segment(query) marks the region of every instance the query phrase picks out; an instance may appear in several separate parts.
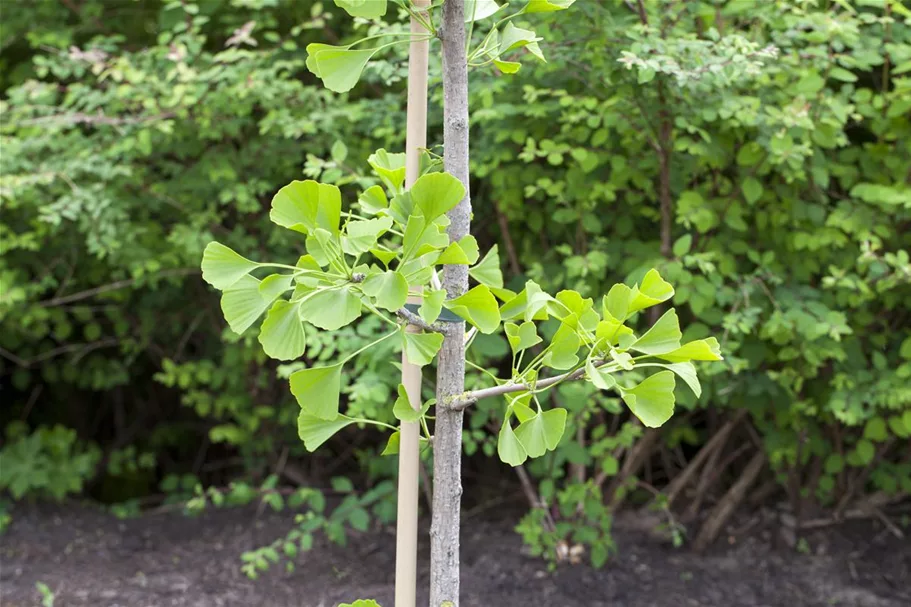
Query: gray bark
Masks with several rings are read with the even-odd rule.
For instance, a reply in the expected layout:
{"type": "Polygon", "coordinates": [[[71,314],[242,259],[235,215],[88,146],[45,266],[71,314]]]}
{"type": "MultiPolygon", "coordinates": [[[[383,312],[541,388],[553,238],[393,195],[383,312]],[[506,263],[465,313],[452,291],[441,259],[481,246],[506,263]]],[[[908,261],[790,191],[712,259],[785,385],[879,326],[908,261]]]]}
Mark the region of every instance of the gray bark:
{"type": "MultiPolygon", "coordinates": [[[[454,409],[447,403],[464,391],[465,363],[464,322],[446,334],[438,359],[436,421],[434,435],[434,483],[431,534],[431,578],[430,607],[458,607],[460,566],[459,545],[463,411],[454,409]]],[[[467,57],[465,43],[464,0],[446,0],[442,8],[442,38],[444,106],[444,169],[464,183],[466,196],[448,215],[451,221],[448,231],[451,241],[457,241],[469,233],[471,212],[469,188],[469,129],[467,57]]],[[[444,267],[442,282],[449,298],[458,297],[468,289],[467,266],[451,266],[444,267]]]]}

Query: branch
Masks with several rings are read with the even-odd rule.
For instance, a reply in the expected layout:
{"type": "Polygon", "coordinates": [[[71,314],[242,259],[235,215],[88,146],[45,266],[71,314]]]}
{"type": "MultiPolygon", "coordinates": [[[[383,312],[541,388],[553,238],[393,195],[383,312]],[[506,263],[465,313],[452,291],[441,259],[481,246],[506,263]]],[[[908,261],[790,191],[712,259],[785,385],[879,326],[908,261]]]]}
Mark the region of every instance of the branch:
{"type": "MultiPolygon", "coordinates": [[[[504,395],[509,393],[545,389],[563,381],[569,381],[582,378],[586,372],[584,367],[576,370],[539,381],[532,385],[525,383],[509,383],[482,389],[467,392],[453,399],[449,406],[452,410],[461,411],[466,409],[471,405],[484,398],[504,395]]],[[[593,364],[597,369],[611,361],[602,360],[593,364]]]]}
{"type": "MultiPolygon", "coordinates": [[[[37,303],[42,307],[53,307],[89,298],[102,293],[118,290],[128,287],[139,281],[140,277],[118,281],[73,294],[59,297],[37,303]]],[[[198,269],[187,268],[183,269],[165,270],[153,276],[143,278],[162,278],[172,276],[183,276],[199,273],[198,269]]]]}
{"type": "Polygon", "coordinates": [[[444,323],[439,322],[431,324],[427,323],[417,314],[403,307],[397,310],[395,314],[409,324],[420,328],[426,331],[440,333],[445,335],[448,331],[444,323]]]}

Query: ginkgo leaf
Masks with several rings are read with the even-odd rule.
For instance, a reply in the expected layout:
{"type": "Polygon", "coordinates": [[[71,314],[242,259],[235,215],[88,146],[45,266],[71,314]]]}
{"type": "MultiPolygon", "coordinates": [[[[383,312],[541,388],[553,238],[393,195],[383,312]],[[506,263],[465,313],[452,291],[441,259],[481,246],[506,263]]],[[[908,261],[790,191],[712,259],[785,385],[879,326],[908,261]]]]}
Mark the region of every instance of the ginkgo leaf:
{"type": "MultiPolygon", "coordinates": [[[[428,223],[423,216],[413,215],[408,218],[403,238],[402,255],[403,263],[411,261],[428,253],[437,251],[448,246],[449,242],[448,236],[437,223],[428,223]]],[[[410,272],[401,268],[406,273],[410,272]]]]}
{"type": "Polygon", "coordinates": [[[384,449],[380,455],[383,456],[390,455],[394,455],[399,453],[400,443],[400,432],[397,430],[391,434],[384,449]]]}
{"type": "Polygon", "coordinates": [[[674,391],[675,385],[674,373],[670,371],[661,371],[647,378],[634,388],[627,390],[621,388],[621,395],[633,414],[640,419],[645,426],[654,428],[663,425],[673,414],[675,399],[674,391]]]}
{"type": "Polygon", "coordinates": [[[446,291],[441,289],[439,290],[433,290],[426,294],[418,310],[418,314],[425,323],[432,324],[438,319],[442,310],[443,303],[446,297],[446,291]]]}
{"type": "Polygon", "coordinates": [[[501,461],[515,467],[522,464],[527,459],[528,455],[524,447],[515,434],[507,418],[501,427],[498,437],[497,451],[501,461]]]}
{"type": "Polygon", "coordinates": [[[543,39],[536,36],[535,32],[525,29],[517,27],[511,22],[508,22],[500,37],[499,54],[502,55],[510,51],[534,44],[536,53],[542,61],[544,56],[540,54],[540,50],[535,43],[543,39]]]}
{"type": "Polygon", "coordinates": [[[270,309],[260,329],[259,341],[267,355],[278,360],[290,360],[298,358],[303,355],[305,348],[305,335],[303,327],[298,315],[298,306],[283,300],[278,300],[270,309]]]}
{"type": "Polygon", "coordinates": [[[322,184],[312,180],[305,181],[294,181],[279,190],[273,198],[271,203],[270,220],[282,227],[307,234],[319,228],[325,230],[332,235],[338,235],[341,211],[341,193],[335,185],[322,184]]]}
{"type": "Polygon", "coordinates": [[[381,186],[375,185],[362,192],[358,200],[361,210],[369,214],[377,214],[387,209],[389,205],[387,197],[381,186]]]}
{"type": "Polygon", "coordinates": [[[568,9],[577,0],[530,0],[522,12],[530,14],[531,13],[538,13],[558,11],[568,9]]]}
{"type": "Polygon", "coordinates": [[[602,302],[602,315],[607,320],[614,320],[618,323],[622,324],[631,313],[629,310],[629,306],[632,290],[626,285],[619,283],[612,286],[607,295],[604,296],[602,302]]]}
{"type": "Polygon", "coordinates": [[[631,291],[628,307],[628,314],[632,314],[643,309],[653,306],[668,300],[674,295],[674,290],[671,284],[663,280],[656,270],[652,269],[647,272],[638,286],[631,291]]]}
{"type": "Polygon", "coordinates": [[[617,383],[616,378],[601,367],[596,366],[591,358],[586,361],[586,374],[594,386],[601,390],[609,390],[615,387],[617,383]]]}
{"type": "Polygon", "coordinates": [[[508,341],[514,354],[517,354],[521,351],[531,347],[543,341],[541,337],[537,334],[535,323],[526,321],[519,325],[509,322],[504,325],[505,330],[508,341]]]}
{"type": "MultiPolygon", "coordinates": [[[[406,169],[405,164],[405,153],[390,153],[383,149],[379,149],[368,157],[368,164],[372,167],[374,171],[389,188],[395,192],[400,190],[405,178],[406,169]]],[[[405,213],[406,217],[411,213],[405,213]]]]}
{"type": "Polygon", "coordinates": [[[368,62],[378,49],[351,49],[343,47],[336,47],[326,48],[328,45],[317,45],[311,44],[307,46],[307,55],[313,57],[315,69],[311,69],[323,82],[326,88],[334,92],[343,93],[352,89],[357,83],[368,62]]]}
{"type": "Polygon", "coordinates": [[[344,252],[355,257],[364,253],[373,248],[379,238],[385,234],[392,226],[393,220],[387,216],[372,219],[352,221],[347,224],[345,236],[342,240],[342,247],[344,252]]]}
{"type": "Polygon", "coordinates": [[[361,315],[361,300],[346,287],[333,287],[321,290],[309,296],[300,303],[300,318],[319,328],[331,331],[336,330],[351,323],[361,315]]]}
{"type": "Polygon", "coordinates": [[[493,0],[466,0],[464,9],[465,13],[465,23],[476,22],[488,18],[503,8],[493,0]]]}
{"type": "Polygon", "coordinates": [[[415,206],[429,224],[455,207],[465,197],[465,189],[462,183],[455,177],[447,173],[430,173],[420,177],[409,190],[415,206]]]}
{"type": "Polygon", "coordinates": [[[453,242],[447,247],[436,261],[436,264],[441,265],[468,265],[471,263],[467,255],[458,242],[453,242]]]}
{"type": "Polygon", "coordinates": [[[232,331],[239,335],[248,329],[269,307],[274,299],[265,299],[260,291],[261,282],[252,276],[246,275],[224,291],[221,300],[221,310],[232,331]]]}
{"type": "Polygon", "coordinates": [[[720,345],[715,337],[708,338],[692,341],[682,345],[681,347],[672,351],[660,354],[658,357],[671,362],[702,361],[719,361],[724,359],[720,352],[720,345]]]}
{"type": "Polygon", "coordinates": [[[481,332],[486,334],[493,333],[499,325],[500,321],[499,305],[487,286],[480,284],[461,296],[447,301],[445,305],[453,312],[478,328],[481,332]]]}
{"type": "Polygon", "coordinates": [[[539,457],[545,454],[547,450],[544,423],[540,413],[523,422],[515,429],[515,436],[524,448],[528,457],[534,458],[539,457]]]}
{"type": "Polygon", "coordinates": [[[341,415],[331,420],[325,420],[310,414],[306,411],[302,410],[298,418],[298,430],[300,439],[304,442],[305,448],[310,452],[314,451],[339,431],[345,427],[355,422],[354,419],[341,415]]]}
{"type": "Polygon", "coordinates": [[[263,300],[270,303],[291,288],[293,276],[291,275],[272,274],[263,279],[259,284],[258,289],[263,300]]]}
{"type": "Polygon", "coordinates": [[[672,308],[661,316],[647,332],[629,346],[629,349],[652,355],[659,355],[671,352],[680,348],[680,340],[682,336],[676,311],[672,308]]]}
{"type": "Polygon", "coordinates": [[[397,391],[398,395],[393,407],[393,415],[399,420],[403,422],[411,422],[418,421],[429,409],[429,408],[435,401],[431,400],[415,408],[403,384],[399,384],[397,391]]]}
{"type": "Polygon", "coordinates": [[[382,262],[384,266],[388,268],[391,261],[398,257],[398,253],[393,251],[389,251],[376,248],[371,248],[369,252],[382,262]]]}
{"type": "Polygon", "coordinates": [[[402,343],[403,349],[409,362],[420,367],[431,363],[438,352],[443,342],[443,335],[439,333],[414,333],[402,330],[402,343]]]}
{"type": "Polygon", "coordinates": [[[217,289],[224,290],[231,286],[260,265],[243,257],[228,247],[217,242],[211,242],[205,248],[201,266],[203,279],[217,289]]]}
{"type": "Polygon", "coordinates": [[[339,415],[339,396],[341,384],[342,363],[330,366],[302,369],[292,373],[289,379],[291,391],[301,408],[310,415],[320,419],[333,420],[339,415]]]}
{"type": "Polygon", "coordinates": [[[550,350],[544,360],[544,364],[554,369],[561,370],[566,370],[575,366],[578,361],[578,351],[581,344],[579,337],[572,328],[562,323],[551,340],[550,350]]]}
{"type": "Polygon", "coordinates": [[[517,318],[522,318],[527,321],[534,320],[545,320],[549,317],[545,308],[552,297],[543,291],[538,284],[532,281],[527,281],[524,289],[517,295],[502,305],[501,310],[502,318],[509,320],[517,318]]]}
{"type": "Polygon", "coordinates": [[[701,396],[702,391],[700,382],[694,365],[690,362],[666,363],[639,363],[637,367],[660,367],[672,371],[686,383],[694,393],[697,398],[701,396]]]}
{"type": "Polygon", "coordinates": [[[498,252],[498,246],[494,245],[480,262],[469,269],[470,276],[480,283],[492,288],[503,288],[503,276],[500,267],[498,252]]]}
{"type": "Polygon", "coordinates": [[[351,17],[360,17],[369,19],[381,17],[386,14],[387,4],[387,0],[334,0],[335,4],[346,11],[351,17]]]}
{"type": "Polygon", "coordinates": [[[390,270],[373,274],[367,277],[361,287],[363,292],[367,295],[374,298],[378,307],[391,311],[396,311],[406,304],[408,293],[408,282],[400,272],[390,270]]]}
{"type": "Polygon", "coordinates": [[[494,59],[493,63],[499,70],[505,74],[513,74],[518,72],[521,67],[521,63],[512,61],[505,61],[498,59],[494,59]]]}
{"type": "Polygon", "coordinates": [[[459,246],[466,254],[469,264],[474,264],[478,261],[480,254],[478,244],[474,236],[469,234],[465,236],[458,241],[459,246]]]}

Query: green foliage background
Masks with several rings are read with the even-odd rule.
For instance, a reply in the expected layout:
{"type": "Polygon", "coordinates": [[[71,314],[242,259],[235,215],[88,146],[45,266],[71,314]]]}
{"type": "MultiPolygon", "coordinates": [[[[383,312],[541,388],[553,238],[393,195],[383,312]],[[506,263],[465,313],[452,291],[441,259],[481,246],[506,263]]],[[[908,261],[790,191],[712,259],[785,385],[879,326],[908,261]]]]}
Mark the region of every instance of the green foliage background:
{"type": "MultiPolygon", "coordinates": [[[[654,267],[677,287],[676,305],[689,339],[718,335],[727,360],[708,367],[700,403],[681,389],[677,415],[661,432],[654,451],[696,452],[733,409],[745,409],[773,472],[792,497],[830,505],[865,488],[893,494],[911,493],[911,119],[911,10],[895,0],[645,1],[636,12],[621,0],[579,0],[565,18],[535,18],[547,63],[525,60],[519,73],[507,76],[490,66],[471,70],[474,233],[485,248],[498,243],[511,289],[532,278],[553,292],[565,286],[589,296],[654,267]]],[[[380,335],[373,321],[361,322],[333,338],[309,334],[306,360],[280,366],[265,357],[253,331],[233,337],[197,269],[204,245],[214,238],[256,258],[294,258],[301,245],[287,232],[268,229],[269,200],[291,179],[312,178],[353,190],[375,183],[363,168],[374,149],[400,150],[404,143],[404,57],[394,48],[374,58],[356,90],[341,96],[324,89],[304,65],[306,43],[363,38],[376,26],[348,18],[330,2],[275,0],[86,0],[69,3],[43,0],[5,4],[0,41],[2,136],[0,140],[0,374],[6,430],[0,484],[16,497],[41,493],[59,496],[89,488],[94,496],[112,502],[157,492],[160,482],[188,473],[214,485],[239,477],[263,480],[283,461],[297,462],[312,480],[344,471],[372,484],[390,476],[395,465],[369,433],[351,427],[315,455],[306,454],[295,432],[298,409],[286,387],[289,373],[316,362],[329,364],[380,335]]],[[[629,479],[611,485],[643,429],[622,416],[619,403],[568,384],[554,398],[571,413],[565,438],[558,451],[528,465],[543,498],[566,506],[567,517],[594,492],[597,504],[614,501],[580,477],[621,494],[629,479]]],[[[378,348],[359,358],[342,381],[349,412],[391,421],[396,375],[388,351],[378,348]]],[[[466,452],[494,454],[497,404],[481,402],[466,423],[466,452]]],[[[503,336],[481,336],[472,350],[475,364],[499,368],[509,353],[503,336]]],[[[431,143],[441,143],[439,65],[432,60],[431,143]]],[[[605,527],[603,511],[585,506],[587,527],[605,527]]],[[[609,549],[608,539],[580,536],[599,556],[609,549]]]]}

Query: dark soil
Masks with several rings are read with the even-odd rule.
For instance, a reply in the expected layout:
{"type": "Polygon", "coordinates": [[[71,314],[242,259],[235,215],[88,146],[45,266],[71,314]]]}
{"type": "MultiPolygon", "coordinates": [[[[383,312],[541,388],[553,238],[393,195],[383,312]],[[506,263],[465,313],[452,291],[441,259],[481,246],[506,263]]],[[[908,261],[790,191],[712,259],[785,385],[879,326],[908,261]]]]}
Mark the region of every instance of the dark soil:
{"type": "MultiPolygon", "coordinates": [[[[230,606],[283,607],[334,607],[341,601],[370,597],[392,607],[394,540],[390,529],[356,536],[344,548],[319,542],[311,552],[301,555],[292,573],[278,566],[255,582],[239,573],[240,553],[284,535],[292,523],[291,515],[262,514],[247,509],[214,511],[199,518],[187,518],[178,513],[154,514],[122,521],[93,508],[74,506],[21,508],[13,513],[13,524],[0,539],[0,603],[4,607],[30,607],[41,603],[34,584],[41,580],[56,592],[55,607],[207,607],[230,606]]],[[[466,607],[690,607],[894,607],[911,605],[911,540],[898,538],[875,522],[858,522],[818,531],[801,542],[802,551],[771,546],[776,533],[761,524],[738,521],[745,531],[727,536],[708,554],[699,556],[668,545],[629,524],[619,523],[615,534],[620,553],[601,571],[582,565],[565,565],[550,574],[543,562],[525,555],[511,522],[471,518],[463,531],[462,605],[466,607]]],[[[427,586],[426,566],[419,577],[422,590],[427,586]]],[[[422,542],[422,559],[426,562],[426,542],[422,542]]]]}

